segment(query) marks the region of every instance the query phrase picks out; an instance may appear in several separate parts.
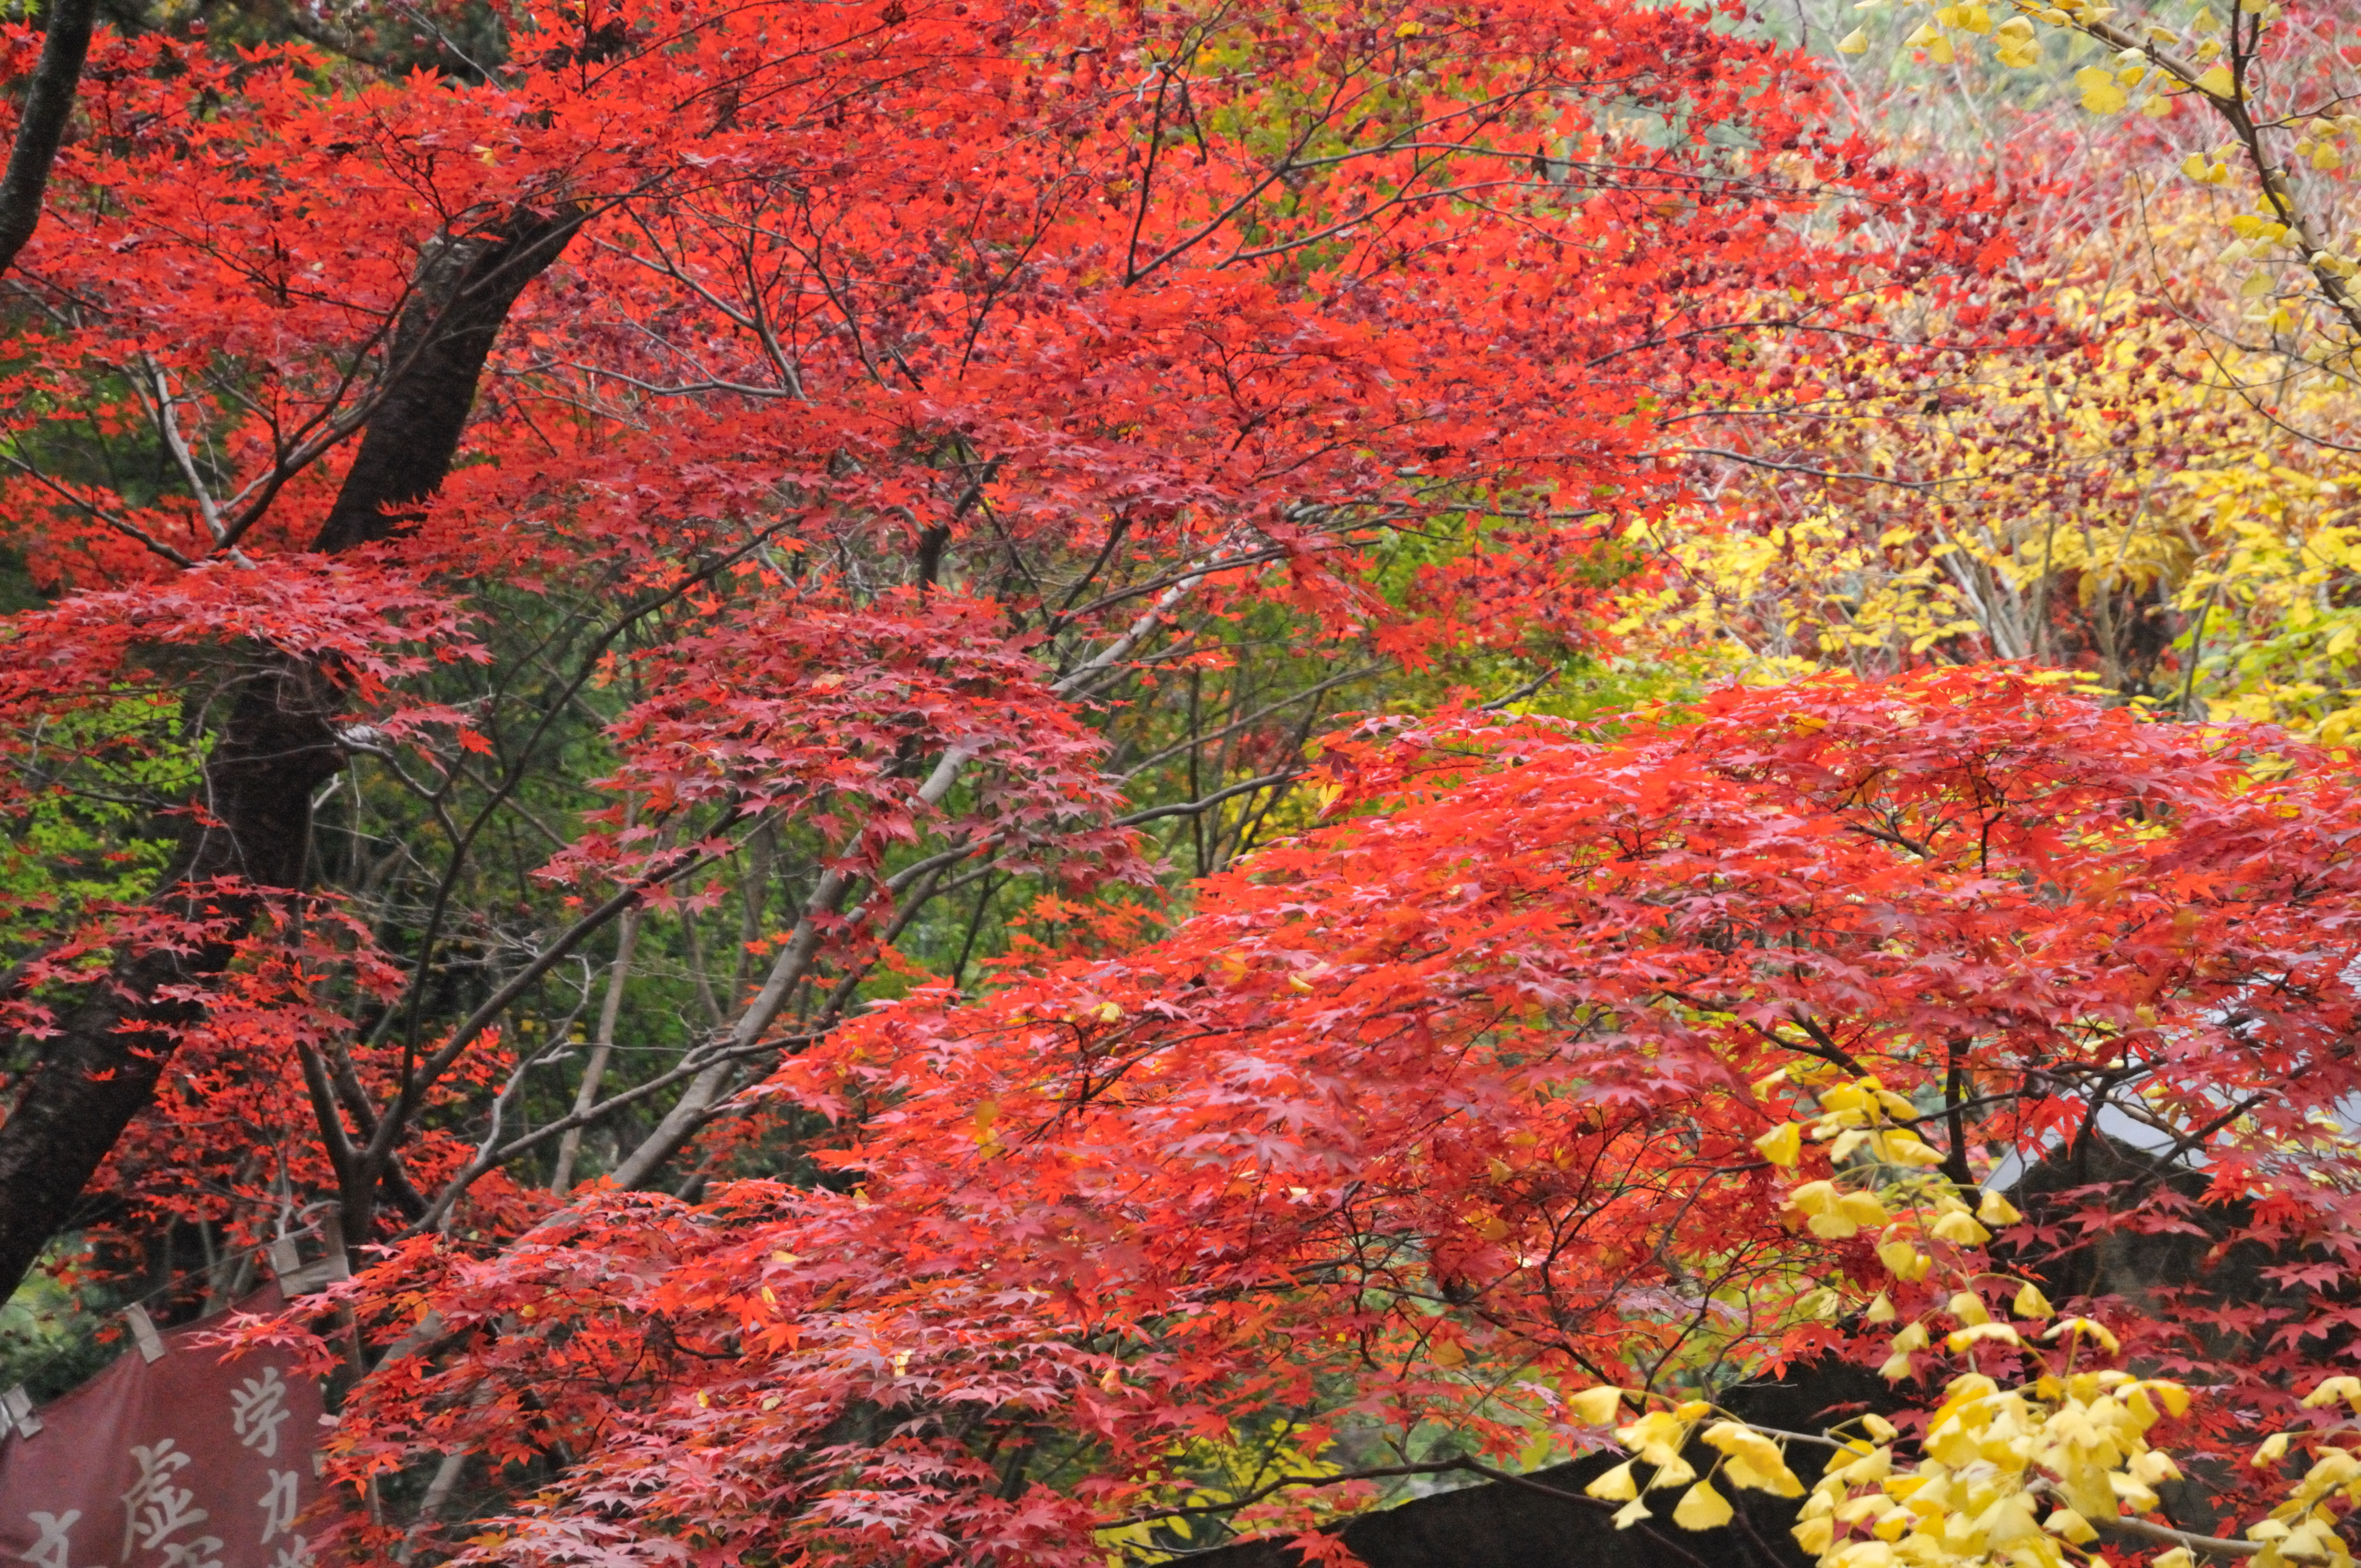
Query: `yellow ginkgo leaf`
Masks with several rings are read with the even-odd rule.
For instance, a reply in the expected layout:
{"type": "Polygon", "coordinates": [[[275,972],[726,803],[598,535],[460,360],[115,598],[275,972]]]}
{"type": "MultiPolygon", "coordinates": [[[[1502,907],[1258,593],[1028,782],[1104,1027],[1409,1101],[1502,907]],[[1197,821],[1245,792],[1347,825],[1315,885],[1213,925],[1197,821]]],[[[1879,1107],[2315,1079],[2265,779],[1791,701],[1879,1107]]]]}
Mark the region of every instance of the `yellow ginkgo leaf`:
{"type": "Polygon", "coordinates": [[[1587,1424],[1597,1426],[1606,1425],[1615,1420],[1620,1409],[1621,1390],[1610,1386],[1601,1386],[1584,1390],[1568,1400],[1568,1404],[1576,1417],[1587,1424]]]}
{"type": "Polygon", "coordinates": [[[1630,1502],[1641,1495],[1632,1473],[1632,1462],[1628,1460],[1599,1475],[1583,1488],[1587,1496],[1605,1501],[1630,1502]]]}
{"type": "Polygon", "coordinates": [[[2340,1376],[2326,1379],[2303,1397],[2301,1402],[2305,1408],[2317,1409],[2324,1408],[2342,1399],[2361,1409],[2361,1377],[2340,1376]]]}
{"type": "Polygon", "coordinates": [[[2053,1340],[2068,1335],[2089,1338],[2106,1353],[2112,1354],[2120,1351],[2120,1344],[2115,1336],[2102,1324],[2084,1317],[2065,1318],[2041,1336],[2046,1340],[2053,1340]]]}
{"type": "Polygon", "coordinates": [[[1734,1511],[1730,1504],[1709,1483],[1701,1481],[1689,1488],[1683,1496],[1673,1513],[1674,1521],[1685,1530],[1698,1530],[1717,1528],[1726,1524],[1733,1518],[1734,1511]]]}
{"type": "Polygon", "coordinates": [[[2111,79],[2085,88],[2081,95],[2081,105],[2091,113],[2103,115],[2118,114],[2128,105],[2128,94],[2121,84],[2111,79]]]}
{"type": "Polygon", "coordinates": [[[1925,1168],[1941,1165],[1944,1157],[1940,1152],[1906,1130],[1898,1130],[1884,1135],[1883,1154],[1890,1163],[1925,1168]]]}
{"type": "Polygon", "coordinates": [[[1800,1185],[1789,1194],[1787,1201],[1790,1206],[1807,1214],[1818,1214],[1832,1211],[1839,1201],[1839,1194],[1832,1182],[1818,1180],[1800,1185]]]}
{"type": "Polygon", "coordinates": [[[1781,1124],[1753,1140],[1753,1146],[1771,1164],[1783,1168],[1794,1168],[1800,1158],[1801,1126],[1791,1122],[1781,1124]]]}
{"type": "Polygon", "coordinates": [[[1685,1459],[1674,1455],[1659,1466],[1644,1489],[1654,1490],[1684,1485],[1697,1478],[1693,1466],[1685,1459]]]}
{"type": "Polygon", "coordinates": [[[2236,96],[2236,84],[2231,70],[2226,64],[2215,64],[2205,71],[2197,80],[2196,85],[2202,91],[2217,99],[2229,100],[2236,96]]]}
{"type": "Polygon", "coordinates": [[[1896,1277],[1905,1282],[1915,1282],[1924,1277],[1931,1266],[1931,1260],[1908,1242],[1895,1241],[1881,1244],[1877,1249],[1877,1255],[1882,1264],[1896,1277]]]}
{"type": "Polygon", "coordinates": [[[1865,1192],[1847,1192],[1839,1201],[1838,1212],[1861,1227],[1883,1226],[1890,1221],[1891,1216],[1875,1194],[1865,1192]]]}
{"type": "Polygon", "coordinates": [[[1865,29],[1856,28],[1840,39],[1836,47],[1839,52],[1853,55],[1864,53],[1868,47],[1868,38],[1865,29]]]}
{"type": "Polygon", "coordinates": [[[1989,1342],[2013,1345],[2022,1344],[2017,1330],[2006,1324],[1987,1322],[1960,1329],[1948,1335],[1945,1342],[1947,1349],[1956,1353],[1978,1343],[1989,1342]]]}
{"type": "Polygon", "coordinates": [[[1929,1228],[1931,1234],[1938,1238],[1962,1245],[1980,1245],[1990,1239],[1990,1232],[1971,1215],[1964,1212],[1942,1214],[1929,1228]]]}

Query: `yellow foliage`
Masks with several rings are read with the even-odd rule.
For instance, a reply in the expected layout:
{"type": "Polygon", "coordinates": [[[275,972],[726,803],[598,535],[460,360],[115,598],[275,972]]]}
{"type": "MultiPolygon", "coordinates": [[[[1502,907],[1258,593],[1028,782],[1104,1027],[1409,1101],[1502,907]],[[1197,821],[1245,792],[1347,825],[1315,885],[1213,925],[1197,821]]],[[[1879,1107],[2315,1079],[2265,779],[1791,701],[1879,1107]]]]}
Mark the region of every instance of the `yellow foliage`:
{"type": "MultiPolygon", "coordinates": [[[[1613,630],[1640,658],[1705,663],[1711,673],[1776,684],[1834,666],[1872,675],[1930,662],[2003,657],[2077,668],[2107,692],[2193,717],[2268,721],[2332,745],[2361,740],[2361,398],[2347,381],[2301,363],[2237,363],[2146,308],[2128,288],[2049,286],[2043,302],[2085,347],[2069,358],[1991,355],[1948,376],[1935,398],[1896,355],[1868,349],[1815,373],[1849,394],[1815,425],[1809,462],[1731,467],[1719,495],[1655,528],[1656,572],[1628,591],[1613,630]],[[2268,409],[2239,389],[2276,377],[2268,409]]],[[[2158,245],[2197,254],[2201,215],[2153,217],[2158,245]]],[[[2246,214],[2240,231],[2264,246],[2285,225],[2246,214]]],[[[1768,365],[1765,386],[1801,376],[1806,366],[1768,365]]]]}
{"type": "MultiPolygon", "coordinates": [[[[1835,1451],[1800,1510],[1792,1536],[1822,1568],[2059,1568],[2106,1561],[2092,1549],[2103,1531],[2132,1519],[2149,1542],[2169,1546],[2155,1562],[2188,1568],[2191,1545],[2215,1550],[2224,1543],[2141,1516],[2160,1509],[2158,1486],[2182,1478],[2180,1465],[2148,1436],[2160,1421],[2190,1411],[2190,1389],[2089,1359],[2117,1354],[2115,1337],[2091,1319],[2067,1318],[2040,1336],[2064,1349],[2031,1384],[2010,1387],[1973,1366],[1979,1352],[2000,1352],[1993,1366],[2022,1367],[2030,1348],[2018,1326],[1993,1320],[1975,1281],[1992,1277],[1973,1245],[1950,1236],[1944,1250],[1958,1284],[1940,1312],[1960,1324],[1944,1337],[1947,1350],[1969,1357],[1971,1370],[1950,1379],[1927,1421],[1915,1463],[1896,1454],[1894,1424],[1866,1415],[1822,1437],[1835,1451]]],[[[1698,1400],[1648,1410],[1615,1435],[1656,1474],[1642,1488],[1627,1462],[1593,1482],[1590,1496],[1626,1504],[1614,1519],[1623,1529],[1649,1518],[1645,1490],[1686,1486],[1672,1521],[1695,1531],[1728,1524],[1734,1510],[1714,1482],[1792,1497],[1804,1489],[1786,1463],[1784,1444],[1796,1434],[1760,1431],[1698,1400]],[[1701,1479],[1684,1453],[1693,1443],[1719,1456],[1701,1479]]],[[[2314,1562],[2352,1568],[2327,1501],[2361,1502],[2361,1454],[2324,1445],[2282,1504],[2244,1531],[2260,1565],[2314,1562]]],[[[1920,1226],[1924,1216],[1967,1217],[1967,1193],[1927,1168],[1869,1163],[1793,1189],[1788,1206],[1816,1218],[1840,1212],[1851,1200],[1867,1198],[1902,1231],[1920,1226]]],[[[1819,1119],[1800,1134],[1826,1143],[1885,1131],[1887,1118],[1909,1114],[1910,1107],[1867,1077],[1823,1091],[1819,1119]]],[[[2302,1400],[2313,1409],[2344,1404],[2361,1413],[2361,1377],[2326,1379],[2302,1400]]],[[[2052,1315],[2049,1301],[2027,1280],[2014,1298],[2014,1314],[2031,1322],[2052,1315]]],[[[1931,1343],[1925,1319],[1910,1323],[1893,1342],[1905,1376],[1913,1353],[1931,1343]]],[[[2264,1442],[2253,1463],[2266,1467],[2282,1460],[2291,1439],[2283,1432],[2264,1442]]],[[[1996,1223],[2023,1218],[2002,1198],[1982,1209],[1996,1223]]]]}

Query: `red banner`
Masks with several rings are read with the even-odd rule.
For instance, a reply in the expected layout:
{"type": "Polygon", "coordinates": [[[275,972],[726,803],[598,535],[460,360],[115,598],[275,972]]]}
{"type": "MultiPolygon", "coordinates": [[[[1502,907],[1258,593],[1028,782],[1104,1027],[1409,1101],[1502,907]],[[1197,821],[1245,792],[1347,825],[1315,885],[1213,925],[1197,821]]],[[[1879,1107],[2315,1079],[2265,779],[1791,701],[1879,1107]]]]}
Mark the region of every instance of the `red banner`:
{"type": "MultiPolygon", "coordinates": [[[[38,1568],[302,1568],[311,1560],[297,1521],[316,1493],[313,1466],[324,1411],[317,1384],[269,1352],[251,1352],[233,1361],[193,1343],[209,1326],[199,1322],[161,1336],[165,1354],[152,1362],[135,1348],[89,1383],[37,1411],[38,1431],[14,1430],[0,1447],[0,1563],[28,1563],[38,1568]]],[[[275,1288],[241,1301],[236,1310],[274,1311],[281,1303],[275,1288]]]]}

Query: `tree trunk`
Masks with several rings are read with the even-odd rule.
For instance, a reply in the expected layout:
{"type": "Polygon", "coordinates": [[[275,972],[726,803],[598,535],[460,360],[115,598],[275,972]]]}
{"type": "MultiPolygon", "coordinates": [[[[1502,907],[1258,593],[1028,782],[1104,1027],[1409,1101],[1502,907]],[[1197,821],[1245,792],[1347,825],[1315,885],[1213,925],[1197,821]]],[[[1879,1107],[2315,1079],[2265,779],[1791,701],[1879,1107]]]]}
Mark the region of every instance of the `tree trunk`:
{"type": "Polygon", "coordinates": [[[570,205],[551,215],[518,213],[491,231],[467,236],[444,236],[431,246],[421,265],[417,291],[398,323],[392,353],[392,378],[366,425],[358,453],[314,545],[330,554],[388,538],[420,514],[404,509],[428,499],[447,476],[488,356],[507,316],[526,286],[557,258],[586,215],[570,205]]]}
{"type": "Polygon", "coordinates": [[[5,271],[33,235],[41,215],[48,180],[73,108],[93,25],[95,0],[54,0],[47,18],[43,49],[21,106],[18,126],[4,176],[0,176],[0,271],[5,271]]]}
{"type": "MultiPolygon", "coordinates": [[[[215,920],[224,937],[186,952],[132,952],[57,1022],[0,1130],[0,1299],[11,1293],[50,1241],[73,1223],[82,1190],[152,1094],[180,1035],[201,1018],[197,1005],[158,994],[216,976],[232,957],[234,935],[253,916],[257,900],[214,897],[217,878],[233,877],[259,891],[299,889],[309,860],[312,795],[344,764],[335,726],[339,695],[333,673],[268,650],[240,684],[205,767],[203,796],[189,817],[159,905],[181,917],[215,920]]],[[[447,476],[489,353],[510,310],[528,282],[555,260],[583,219],[577,208],[545,216],[519,213],[488,234],[438,240],[421,265],[417,291],[397,323],[384,388],[365,427],[360,449],[317,540],[330,553],[391,536],[447,476]]]]}

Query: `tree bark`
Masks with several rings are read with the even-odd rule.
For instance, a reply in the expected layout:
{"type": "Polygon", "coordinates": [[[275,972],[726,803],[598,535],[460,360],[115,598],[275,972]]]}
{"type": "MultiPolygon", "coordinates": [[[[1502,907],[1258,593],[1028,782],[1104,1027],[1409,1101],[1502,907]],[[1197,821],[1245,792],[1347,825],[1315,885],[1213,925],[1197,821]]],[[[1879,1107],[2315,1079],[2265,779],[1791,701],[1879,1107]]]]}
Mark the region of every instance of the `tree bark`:
{"type": "Polygon", "coordinates": [[[4,176],[0,176],[0,271],[5,271],[33,235],[40,218],[48,180],[73,106],[93,26],[95,0],[54,0],[48,16],[42,51],[21,107],[17,130],[4,176]]]}
{"type": "MultiPolygon", "coordinates": [[[[160,993],[219,975],[267,891],[301,888],[309,857],[312,795],[346,761],[335,729],[340,696],[333,671],[267,649],[235,687],[158,905],[162,911],[218,925],[221,938],[184,951],[132,951],[56,1021],[0,1130],[0,1299],[12,1292],[50,1241],[72,1223],[83,1188],[152,1095],[181,1033],[202,1020],[199,1005],[160,993]],[[258,891],[233,899],[215,895],[224,877],[258,891]]],[[[416,293],[396,325],[384,389],[365,427],[360,449],[319,535],[318,548],[333,553],[391,536],[448,475],[488,355],[509,312],[529,281],[555,261],[583,220],[578,209],[548,216],[519,213],[488,234],[438,240],[422,264],[416,293]]]]}
{"type": "Polygon", "coordinates": [[[358,453],[314,545],[330,554],[388,538],[421,515],[412,509],[433,494],[447,476],[486,361],[504,322],[524,288],[561,254],[586,214],[569,206],[550,216],[521,212],[486,234],[438,238],[423,259],[417,291],[398,323],[392,351],[393,378],[366,425],[358,453]]]}

